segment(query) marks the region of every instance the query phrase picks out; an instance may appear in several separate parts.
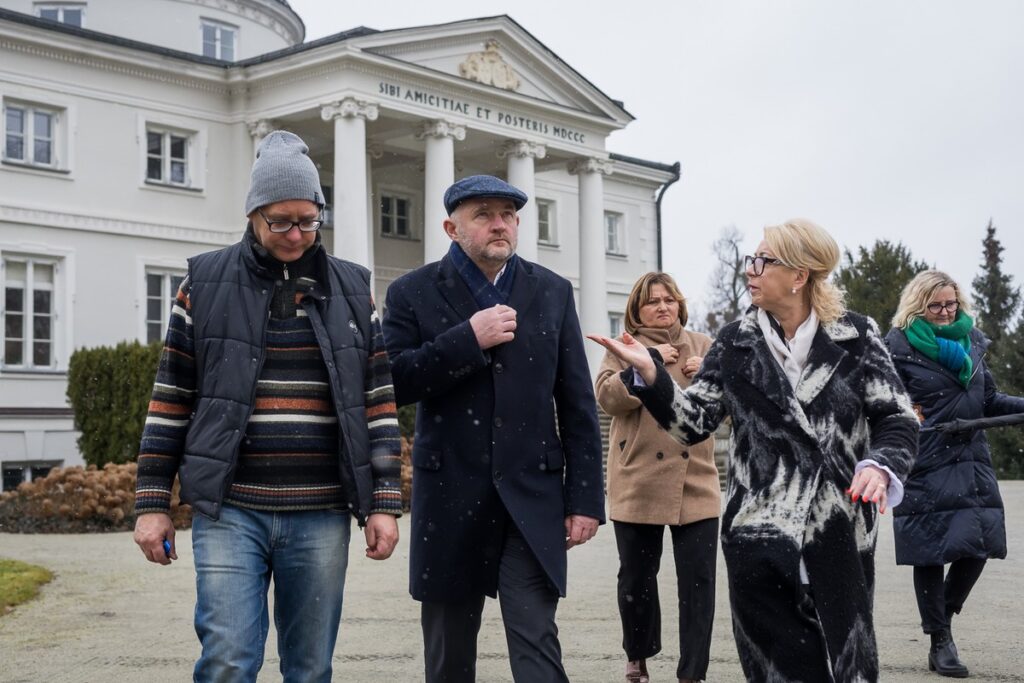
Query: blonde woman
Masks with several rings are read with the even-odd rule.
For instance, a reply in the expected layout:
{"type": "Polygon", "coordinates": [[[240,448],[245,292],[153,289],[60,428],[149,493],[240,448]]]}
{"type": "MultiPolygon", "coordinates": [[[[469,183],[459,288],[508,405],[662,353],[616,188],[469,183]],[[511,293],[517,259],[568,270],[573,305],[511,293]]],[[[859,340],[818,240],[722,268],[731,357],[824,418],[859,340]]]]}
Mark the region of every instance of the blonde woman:
{"type": "Polygon", "coordinates": [[[723,328],[688,389],[680,388],[640,342],[625,334],[622,341],[592,336],[631,367],[624,373],[631,390],[664,428],[684,445],[700,442],[729,414],[735,431],[721,538],[729,579],[733,632],[747,680],[876,681],[878,663],[872,616],[876,514],[899,502],[901,486],[916,452],[918,423],[874,322],[844,309],[841,295],[828,280],[840,257],[837,244],[821,227],[800,218],[767,229],[754,255],[747,257],[747,276],[753,304],[742,319],[723,328]]]}
{"type": "MultiPolygon", "coordinates": [[[[627,666],[626,683],[648,683],[646,660],[661,651],[661,613],[657,580],[666,525],[670,531],[677,583],[679,614],[679,657],[676,676],[681,683],[704,680],[708,668],[714,611],[720,487],[712,437],[686,448],[669,436],[622,381],[623,362],[610,352],[605,357],[596,380],[597,402],[612,417],[607,465],[609,505],[620,559],[617,592],[627,666]]],[[[686,302],[674,279],[666,273],[648,272],[634,284],[625,311],[625,330],[644,346],[657,351],[673,381],[686,388],[712,343],[707,335],[685,329],[688,316],[686,302]]]]}
{"type": "MultiPolygon", "coordinates": [[[[1004,511],[984,431],[955,434],[929,430],[921,432],[918,455],[907,480],[904,504],[894,514],[896,564],[913,566],[915,591],[924,633],[930,634],[929,669],[948,677],[968,677],[969,671],[960,659],[951,635],[951,617],[959,612],[989,558],[1005,558],[1007,552],[1004,511]],[[944,564],[950,567],[944,578],[944,564]]],[[[983,358],[989,341],[973,325],[968,300],[952,277],[934,269],[920,272],[904,289],[887,340],[896,369],[926,427],[949,421],[1024,412],[1024,399],[999,393],[983,358]]]]}

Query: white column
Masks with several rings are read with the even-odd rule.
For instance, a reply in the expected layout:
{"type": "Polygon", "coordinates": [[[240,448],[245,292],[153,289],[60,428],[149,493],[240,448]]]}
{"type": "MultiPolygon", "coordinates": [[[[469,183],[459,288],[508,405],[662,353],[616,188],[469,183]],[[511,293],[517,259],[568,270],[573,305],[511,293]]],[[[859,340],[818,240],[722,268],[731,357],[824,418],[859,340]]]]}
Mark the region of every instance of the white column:
{"type": "Polygon", "coordinates": [[[466,131],[464,126],[441,120],[423,122],[416,137],[425,141],[424,230],[423,240],[424,250],[424,264],[438,260],[448,251],[450,241],[443,229],[443,222],[448,216],[443,203],[444,192],[455,180],[454,140],[465,140],[466,131]]]}
{"type": "Polygon", "coordinates": [[[526,260],[536,262],[538,255],[538,210],[536,201],[535,164],[534,159],[543,159],[546,155],[545,145],[523,140],[509,140],[498,152],[498,157],[507,159],[507,182],[523,191],[530,199],[519,213],[520,220],[517,251],[518,255],[526,260]]]}
{"type": "MultiPolygon", "coordinates": [[[[611,173],[612,163],[601,158],[581,158],[569,163],[569,172],[578,176],[579,214],[579,275],[580,320],[583,333],[607,335],[610,331],[608,323],[606,261],[604,229],[603,175],[611,173]]],[[[604,354],[600,346],[589,343],[585,347],[592,376],[596,375],[604,354]]]]}
{"type": "Polygon", "coordinates": [[[348,97],[321,107],[321,118],[325,121],[334,121],[334,169],[333,190],[334,212],[334,250],[336,255],[368,267],[372,266],[370,251],[370,217],[367,213],[368,182],[366,156],[366,121],[376,120],[378,116],[378,105],[348,97]]]}
{"type": "Polygon", "coordinates": [[[275,129],[273,122],[268,119],[259,119],[245,122],[253,142],[252,153],[252,160],[254,163],[256,156],[256,152],[259,146],[267,135],[275,129]]]}
{"type": "Polygon", "coordinates": [[[374,194],[372,183],[372,161],[382,159],[383,151],[380,145],[372,143],[367,145],[366,156],[366,174],[368,186],[368,191],[366,197],[366,214],[368,218],[369,231],[368,236],[368,262],[367,266],[370,270],[370,290],[379,308],[383,301],[377,299],[375,287],[375,249],[374,244],[377,226],[374,220],[374,205],[379,202],[379,198],[374,194]]]}

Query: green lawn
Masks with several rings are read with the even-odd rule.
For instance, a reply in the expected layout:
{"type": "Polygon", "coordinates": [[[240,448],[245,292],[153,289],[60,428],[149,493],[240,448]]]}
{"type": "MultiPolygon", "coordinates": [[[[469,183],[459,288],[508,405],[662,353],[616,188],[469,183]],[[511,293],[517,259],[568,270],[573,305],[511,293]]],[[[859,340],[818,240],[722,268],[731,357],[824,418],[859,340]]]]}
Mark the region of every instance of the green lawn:
{"type": "Polygon", "coordinates": [[[36,596],[40,586],[52,580],[53,574],[44,568],[12,560],[0,559],[0,615],[7,613],[15,606],[25,602],[36,596]]]}

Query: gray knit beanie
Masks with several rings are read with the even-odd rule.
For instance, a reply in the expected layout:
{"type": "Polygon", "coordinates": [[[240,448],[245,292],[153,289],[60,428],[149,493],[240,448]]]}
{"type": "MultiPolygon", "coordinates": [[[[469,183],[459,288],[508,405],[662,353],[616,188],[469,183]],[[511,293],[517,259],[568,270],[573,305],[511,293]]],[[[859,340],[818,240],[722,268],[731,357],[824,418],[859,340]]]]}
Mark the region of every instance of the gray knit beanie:
{"type": "Polygon", "coordinates": [[[312,201],[322,209],[325,203],[317,169],[308,155],[308,146],[296,134],[278,129],[266,136],[259,146],[252,169],[250,187],[245,203],[245,216],[249,215],[258,208],[277,202],[296,199],[312,201]]]}

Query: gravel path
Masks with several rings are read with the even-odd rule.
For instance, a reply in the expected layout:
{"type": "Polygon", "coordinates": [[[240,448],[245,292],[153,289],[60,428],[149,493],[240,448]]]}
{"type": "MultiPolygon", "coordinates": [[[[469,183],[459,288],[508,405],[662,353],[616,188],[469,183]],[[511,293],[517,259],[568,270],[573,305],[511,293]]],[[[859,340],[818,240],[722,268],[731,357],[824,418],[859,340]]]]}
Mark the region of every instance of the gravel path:
{"type": "MultiPolygon", "coordinates": [[[[38,599],[0,618],[0,680],[7,683],[122,682],[162,683],[188,681],[199,648],[192,629],[194,578],[188,533],[179,534],[180,561],[168,568],[146,564],[127,533],[96,535],[0,535],[0,556],[46,566],[57,574],[38,599]]],[[[407,546],[403,542],[392,559],[382,564],[363,559],[360,548],[352,553],[342,628],[335,654],[335,681],[387,680],[398,683],[422,680],[422,658],[417,606],[407,594],[407,546]]],[[[1001,485],[1008,512],[1009,560],[991,562],[954,629],[960,651],[977,681],[1024,681],[1024,601],[1019,597],[1024,581],[1024,480],[1001,485]]],[[[559,621],[566,668],[572,680],[581,683],[619,682],[622,678],[621,634],[615,600],[616,549],[611,528],[603,527],[594,541],[570,552],[570,597],[560,604],[559,621]]],[[[943,680],[926,670],[927,638],[920,632],[909,567],[894,567],[891,525],[886,516],[879,542],[876,618],[884,681],[933,682],[943,680]]],[[[743,681],[731,635],[725,573],[720,559],[717,607],[709,682],[743,681]]],[[[488,601],[480,637],[478,678],[483,683],[511,681],[496,601],[488,601]]],[[[669,570],[670,552],[661,571],[665,652],[650,662],[653,683],[674,681],[676,642],[673,572],[669,570]]],[[[273,627],[261,681],[280,680],[273,627]]],[[[401,532],[408,536],[408,518],[402,519],[401,532]]]]}

